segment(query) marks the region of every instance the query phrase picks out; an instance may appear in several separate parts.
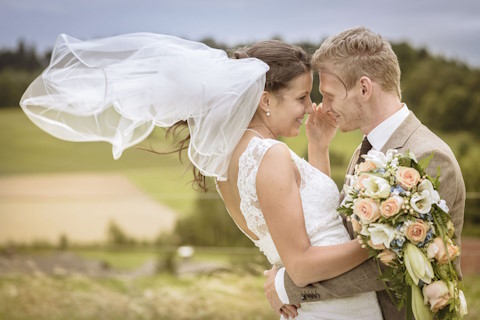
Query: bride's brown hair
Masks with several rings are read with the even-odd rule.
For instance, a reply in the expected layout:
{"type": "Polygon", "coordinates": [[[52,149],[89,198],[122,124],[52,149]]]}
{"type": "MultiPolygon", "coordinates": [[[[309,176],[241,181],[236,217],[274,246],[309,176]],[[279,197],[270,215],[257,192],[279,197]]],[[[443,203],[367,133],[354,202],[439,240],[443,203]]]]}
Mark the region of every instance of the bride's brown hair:
{"type": "MultiPolygon", "coordinates": [[[[265,90],[274,93],[287,87],[292,80],[301,75],[312,70],[309,57],[303,49],[297,46],[294,46],[278,40],[268,40],[260,42],[248,47],[243,47],[236,50],[231,54],[232,59],[256,58],[266,63],[270,68],[266,75],[265,90]]],[[[192,182],[194,187],[208,192],[207,179],[197,168],[190,163],[193,171],[194,178],[192,182]]],[[[171,127],[166,130],[166,138],[171,134],[176,141],[183,131],[188,129],[186,121],[179,121],[171,127]]],[[[180,161],[182,163],[182,151],[189,148],[190,134],[185,137],[180,139],[176,144],[176,149],[167,153],[173,153],[178,152],[180,161]]]]}

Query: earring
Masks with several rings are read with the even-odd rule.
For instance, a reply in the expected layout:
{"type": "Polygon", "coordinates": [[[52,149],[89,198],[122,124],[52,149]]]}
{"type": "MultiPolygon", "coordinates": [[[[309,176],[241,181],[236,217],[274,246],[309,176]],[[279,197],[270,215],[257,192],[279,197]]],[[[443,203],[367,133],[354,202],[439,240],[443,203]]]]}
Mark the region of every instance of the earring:
{"type": "Polygon", "coordinates": [[[266,112],[267,117],[271,116],[270,115],[270,111],[268,108],[266,112]]]}

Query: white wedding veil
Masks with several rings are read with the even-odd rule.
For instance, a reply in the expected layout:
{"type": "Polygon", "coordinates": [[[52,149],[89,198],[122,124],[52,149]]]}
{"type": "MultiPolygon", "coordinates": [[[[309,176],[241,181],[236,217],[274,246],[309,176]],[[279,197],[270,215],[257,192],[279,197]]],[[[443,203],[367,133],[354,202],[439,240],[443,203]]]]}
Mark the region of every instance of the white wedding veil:
{"type": "Polygon", "coordinates": [[[38,127],[58,138],[70,141],[107,141],[113,145],[113,158],[118,159],[124,150],[144,140],[156,126],[169,127],[181,120],[187,120],[191,136],[188,152],[189,159],[204,175],[215,177],[219,180],[226,180],[226,173],[232,152],[256,111],[265,82],[265,75],[269,68],[267,64],[255,58],[239,59],[229,59],[224,51],[208,47],[204,44],[165,35],[146,33],[136,33],[86,41],[81,41],[62,33],[56,41],[50,64],[38,78],[32,82],[22,97],[20,104],[25,113],[38,127]]]}

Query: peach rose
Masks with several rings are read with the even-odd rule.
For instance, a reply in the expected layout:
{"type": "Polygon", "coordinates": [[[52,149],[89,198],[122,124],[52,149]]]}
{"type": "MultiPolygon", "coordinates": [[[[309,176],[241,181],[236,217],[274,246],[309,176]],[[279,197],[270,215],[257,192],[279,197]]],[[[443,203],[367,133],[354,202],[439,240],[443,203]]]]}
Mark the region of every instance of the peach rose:
{"type": "Polygon", "coordinates": [[[372,170],[376,168],[376,164],[371,161],[367,160],[358,165],[357,169],[357,173],[363,172],[367,172],[372,170]]]}
{"type": "Polygon", "coordinates": [[[450,293],[448,288],[445,282],[441,280],[433,282],[430,284],[424,286],[423,288],[424,304],[430,303],[430,309],[432,312],[436,312],[446,306],[450,297],[450,293]]]}
{"type": "Polygon", "coordinates": [[[366,188],[366,187],[363,182],[368,179],[370,178],[370,174],[361,174],[357,179],[355,182],[354,187],[354,188],[362,190],[366,188]]]}
{"type": "Polygon", "coordinates": [[[373,244],[372,240],[368,240],[367,244],[372,248],[376,250],[381,250],[385,249],[385,245],[383,243],[377,244],[378,245],[373,244]]]}
{"type": "Polygon", "coordinates": [[[424,241],[426,237],[427,233],[430,228],[428,225],[421,220],[417,220],[417,221],[409,225],[406,230],[405,235],[413,244],[417,244],[424,241]]]}
{"type": "Polygon", "coordinates": [[[367,197],[366,199],[355,199],[354,202],[353,212],[365,223],[371,223],[377,221],[380,216],[380,212],[379,207],[376,201],[367,197]]]}
{"type": "Polygon", "coordinates": [[[427,248],[427,257],[430,259],[435,258],[439,264],[444,264],[448,262],[448,258],[452,260],[459,256],[460,252],[459,247],[453,244],[450,239],[447,239],[447,248],[445,246],[443,239],[437,236],[433,241],[427,248]],[[447,251],[448,249],[448,257],[447,255],[447,251]]]}
{"type": "Polygon", "coordinates": [[[394,216],[399,212],[404,201],[402,197],[398,196],[392,196],[386,200],[381,203],[380,210],[382,216],[386,218],[389,218],[394,216]]]}
{"type": "Polygon", "coordinates": [[[376,256],[381,260],[381,262],[388,266],[392,264],[395,259],[397,259],[397,257],[396,253],[390,250],[386,249],[380,253],[376,256]]]}
{"type": "Polygon", "coordinates": [[[356,218],[352,218],[351,221],[353,229],[355,233],[360,233],[361,229],[362,231],[362,227],[361,225],[356,218]]]}
{"type": "Polygon", "coordinates": [[[418,171],[416,169],[408,167],[399,167],[396,174],[397,183],[405,190],[409,190],[413,187],[418,183],[420,179],[420,175],[418,171]]]}

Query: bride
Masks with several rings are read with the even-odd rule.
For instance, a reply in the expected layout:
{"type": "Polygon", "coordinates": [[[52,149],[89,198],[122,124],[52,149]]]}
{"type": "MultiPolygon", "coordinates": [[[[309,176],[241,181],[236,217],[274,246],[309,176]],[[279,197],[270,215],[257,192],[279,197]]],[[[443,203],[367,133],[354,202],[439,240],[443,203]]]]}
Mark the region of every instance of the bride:
{"type": "MultiPolygon", "coordinates": [[[[284,266],[298,287],[335,277],[356,267],[369,257],[357,241],[351,240],[336,210],[339,195],[337,187],[330,177],[328,146],[336,131],[335,118],[311,102],[312,72],[308,57],[302,49],[279,41],[263,41],[235,52],[234,59],[229,59],[225,53],[199,43],[168,36],[143,33],[126,35],[83,42],[65,35],[60,36],[55,46],[49,67],[32,83],[23,96],[20,103],[27,116],[42,129],[59,138],[72,141],[107,141],[112,144],[114,157],[119,158],[122,151],[146,138],[156,126],[168,127],[187,125],[190,132],[188,154],[195,170],[197,183],[202,186],[206,175],[216,178],[218,191],[234,221],[276,267],[284,266]],[[309,163],[302,159],[275,138],[297,136],[305,114],[309,114],[306,125],[309,142],[309,163]]],[[[349,297],[302,304],[298,311],[298,319],[382,319],[381,311],[374,291],[349,297]]],[[[279,312],[284,317],[294,316],[295,309],[290,306],[283,306],[279,312]]]]}

